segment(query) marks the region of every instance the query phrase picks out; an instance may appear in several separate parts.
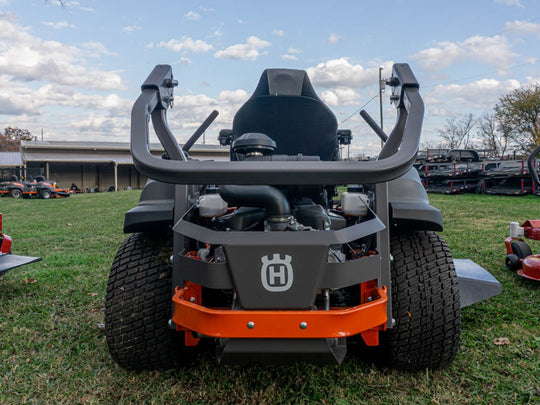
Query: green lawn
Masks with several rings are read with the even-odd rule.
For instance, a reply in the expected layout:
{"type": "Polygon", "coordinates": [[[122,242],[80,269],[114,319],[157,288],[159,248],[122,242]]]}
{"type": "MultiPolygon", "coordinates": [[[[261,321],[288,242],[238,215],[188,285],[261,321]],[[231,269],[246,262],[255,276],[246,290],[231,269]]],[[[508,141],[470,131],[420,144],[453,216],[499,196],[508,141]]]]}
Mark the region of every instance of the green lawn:
{"type": "MultiPolygon", "coordinates": [[[[77,195],[61,200],[30,200],[0,199],[0,210],[4,215],[4,231],[14,238],[13,253],[42,256],[44,261],[9,272],[0,279],[0,302],[3,308],[0,323],[0,403],[289,403],[368,403],[373,404],[540,403],[540,283],[535,284],[506,271],[504,264],[505,251],[503,241],[506,236],[509,222],[540,218],[540,197],[454,196],[431,195],[432,204],[443,211],[445,230],[443,234],[456,258],[471,258],[492,272],[504,286],[502,295],[463,310],[461,349],[454,363],[444,370],[407,373],[378,368],[350,357],[340,366],[321,366],[302,363],[290,366],[253,366],[249,367],[217,366],[211,353],[203,355],[186,368],[174,371],[133,373],[119,368],[110,358],[102,329],[104,297],[109,267],[116,250],[125,237],[122,233],[123,213],[138,202],[139,191],[126,191],[115,193],[77,195]],[[510,344],[500,345],[493,343],[499,338],[507,338],[510,344]]],[[[540,244],[534,243],[532,251],[540,253],[540,244]]]]}

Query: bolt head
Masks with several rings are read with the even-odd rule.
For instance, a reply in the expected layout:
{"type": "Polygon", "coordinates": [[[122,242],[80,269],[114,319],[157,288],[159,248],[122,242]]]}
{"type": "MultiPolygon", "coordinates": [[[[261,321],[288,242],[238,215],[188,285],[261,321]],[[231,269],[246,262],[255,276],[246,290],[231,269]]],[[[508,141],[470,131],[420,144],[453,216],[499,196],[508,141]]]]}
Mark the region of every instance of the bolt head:
{"type": "Polygon", "coordinates": [[[194,303],[195,301],[195,297],[190,297],[189,302],[194,303]]]}
{"type": "Polygon", "coordinates": [[[249,329],[253,329],[255,327],[255,323],[251,321],[247,323],[247,328],[249,329]]]}
{"type": "Polygon", "coordinates": [[[307,322],[301,322],[299,326],[301,330],[302,329],[306,329],[307,327],[307,322]]]}

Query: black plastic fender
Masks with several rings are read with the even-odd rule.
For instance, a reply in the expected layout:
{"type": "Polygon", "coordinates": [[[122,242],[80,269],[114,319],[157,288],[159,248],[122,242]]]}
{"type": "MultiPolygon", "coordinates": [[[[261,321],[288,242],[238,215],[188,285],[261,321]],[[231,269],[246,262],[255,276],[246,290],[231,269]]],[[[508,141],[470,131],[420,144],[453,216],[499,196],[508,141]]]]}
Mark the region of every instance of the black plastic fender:
{"type": "Polygon", "coordinates": [[[158,231],[172,227],[173,221],[175,186],[174,184],[163,183],[153,180],[149,180],[143,189],[137,206],[126,212],[124,223],[124,233],[147,232],[153,232],[158,231]]]}
{"type": "Polygon", "coordinates": [[[442,215],[440,211],[434,207],[430,205],[427,193],[421,182],[418,172],[412,167],[406,174],[388,183],[388,194],[390,209],[391,229],[422,230],[443,231],[442,215]]]}

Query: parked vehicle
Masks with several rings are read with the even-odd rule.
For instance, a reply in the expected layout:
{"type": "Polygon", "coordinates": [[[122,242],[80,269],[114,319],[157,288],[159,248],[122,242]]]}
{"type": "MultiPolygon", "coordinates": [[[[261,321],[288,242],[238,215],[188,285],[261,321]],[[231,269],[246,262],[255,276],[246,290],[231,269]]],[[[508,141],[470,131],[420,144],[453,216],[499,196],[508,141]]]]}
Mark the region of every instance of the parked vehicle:
{"type": "Polygon", "coordinates": [[[33,180],[28,182],[24,181],[20,181],[17,176],[12,175],[9,180],[0,183],[0,195],[8,195],[14,198],[24,198],[37,197],[43,199],[66,197],[70,197],[70,189],[59,188],[54,181],[47,180],[42,176],[36,176],[33,180]]]}
{"type": "Polygon", "coordinates": [[[24,181],[20,181],[16,175],[12,175],[8,180],[0,183],[0,195],[6,196],[10,196],[14,198],[26,198],[38,196],[38,192],[35,184],[29,183],[24,181]]]}
{"type": "Polygon", "coordinates": [[[38,194],[40,198],[45,199],[53,198],[70,197],[70,190],[67,188],[59,188],[56,183],[56,182],[45,179],[45,177],[41,176],[36,176],[31,184],[35,184],[36,189],[38,194]]]}
{"type": "Polygon", "coordinates": [[[313,361],[321,363],[342,363],[349,344],[369,347],[377,363],[417,371],[449,365],[459,349],[461,308],[500,293],[501,287],[491,274],[470,260],[453,260],[447,245],[435,231],[442,231],[442,212],[431,206],[416,170],[412,167],[419,144],[424,109],[417,81],[407,64],[395,64],[390,84],[398,118],[395,129],[388,136],[373,122],[369,123],[385,143],[377,161],[339,161],[339,144],[350,142],[351,132],[338,129],[335,116],[317,95],[305,71],[286,69],[266,69],[251,97],[236,113],[231,129],[220,131],[220,143],[230,146],[230,162],[188,160],[186,153],[218,114],[213,112],[181,149],[166,122],[166,111],[172,104],[175,82],[170,65],[157,65],[145,82],[132,110],[131,149],[136,169],[151,179],[142,192],[139,205],[126,213],[123,232],[132,233],[119,248],[111,268],[105,302],[105,330],[110,353],[118,365],[133,370],[170,368],[182,363],[203,339],[216,345],[220,363],[313,361]],[[149,154],[149,118],[168,156],[165,160],[149,154]],[[348,189],[337,199],[336,185],[348,185],[348,189]]]}

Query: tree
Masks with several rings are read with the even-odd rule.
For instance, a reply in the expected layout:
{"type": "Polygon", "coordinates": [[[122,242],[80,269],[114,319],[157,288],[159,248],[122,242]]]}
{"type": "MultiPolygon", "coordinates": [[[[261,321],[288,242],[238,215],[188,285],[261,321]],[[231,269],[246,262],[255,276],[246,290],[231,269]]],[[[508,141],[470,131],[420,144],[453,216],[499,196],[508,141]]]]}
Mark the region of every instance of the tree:
{"type": "Polygon", "coordinates": [[[448,118],[445,127],[437,131],[443,140],[444,146],[450,149],[460,149],[458,148],[466,149],[472,146],[470,143],[471,132],[475,125],[475,120],[472,114],[471,113],[458,117],[452,117],[448,118]]]}
{"type": "Polygon", "coordinates": [[[477,136],[482,142],[483,148],[494,150],[496,157],[502,157],[506,152],[512,139],[512,131],[506,126],[504,122],[499,122],[495,113],[484,113],[477,121],[477,136]]]}
{"type": "Polygon", "coordinates": [[[9,151],[19,151],[20,144],[22,140],[32,140],[32,135],[30,131],[26,129],[22,129],[15,127],[6,127],[3,134],[0,131],[0,151],[6,152],[9,151]]]}
{"type": "Polygon", "coordinates": [[[540,83],[527,87],[516,89],[510,93],[500,98],[494,109],[498,121],[507,128],[511,130],[512,137],[517,147],[524,152],[532,150],[536,145],[540,145],[540,83]]]}

